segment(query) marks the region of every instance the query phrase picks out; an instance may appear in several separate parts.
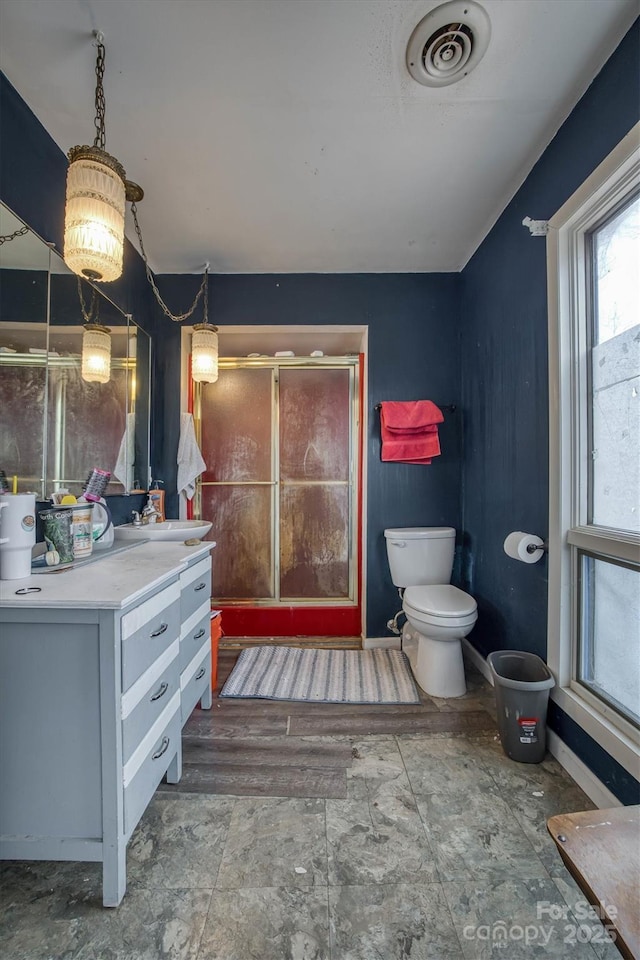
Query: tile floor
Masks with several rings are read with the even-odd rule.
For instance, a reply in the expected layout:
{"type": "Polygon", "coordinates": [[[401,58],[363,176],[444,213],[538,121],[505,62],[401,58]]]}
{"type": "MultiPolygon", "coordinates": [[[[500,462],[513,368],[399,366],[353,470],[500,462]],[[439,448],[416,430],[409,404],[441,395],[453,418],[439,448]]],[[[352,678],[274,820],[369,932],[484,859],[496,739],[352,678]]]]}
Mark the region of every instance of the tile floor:
{"type": "MultiPolygon", "coordinates": [[[[612,960],[620,956],[597,920],[585,916],[584,901],[561,861],[544,825],[550,815],[594,806],[551,757],[537,765],[517,764],[504,757],[496,735],[434,732],[375,735],[348,734],[296,738],[298,746],[318,744],[351,748],[351,762],[346,771],[346,798],[213,795],[164,790],[157,793],[132,838],[128,851],[128,891],[118,910],[102,909],[99,865],[67,863],[0,863],[0,956],[5,960],[484,960],[547,957],[612,960]]],[[[255,744],[266,750],[275,738],[261,736],[255,744]]],[[[444,705],[446,709],[468,710],[464,700],[444,705]]]]}

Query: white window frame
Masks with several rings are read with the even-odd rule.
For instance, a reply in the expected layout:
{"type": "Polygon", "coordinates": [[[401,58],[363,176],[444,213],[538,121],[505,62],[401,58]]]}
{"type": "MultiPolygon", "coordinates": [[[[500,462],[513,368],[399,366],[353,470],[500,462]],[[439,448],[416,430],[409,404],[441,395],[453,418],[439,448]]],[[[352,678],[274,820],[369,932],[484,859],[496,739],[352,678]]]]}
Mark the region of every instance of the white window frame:
{"type": "Polygon", "coordinates": [[[556,704],[631,774],[640,780],[640,732],[616,711],[575,680],[577,631],[577,595],[579,551],[640,563],[640,536],[586,524],[586,471],[580,469],[588,441],[587,424],[587,311],[586,234],[640,184],[640,122],[631,131],[549,221],[547,256],[549,342],[549,533],[548,662],[558,682],[551,695],[556,704]]]}

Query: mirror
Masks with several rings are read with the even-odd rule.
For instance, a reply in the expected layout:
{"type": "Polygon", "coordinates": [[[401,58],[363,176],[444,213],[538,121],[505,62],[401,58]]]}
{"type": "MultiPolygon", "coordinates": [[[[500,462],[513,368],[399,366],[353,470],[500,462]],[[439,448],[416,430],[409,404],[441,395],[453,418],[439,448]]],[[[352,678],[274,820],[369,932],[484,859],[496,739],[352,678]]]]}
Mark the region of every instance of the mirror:
{"type": "Polygon", "coordinates": [[[20,230],[19,235],[0,244],[0,465],[9,479],[17,475],[18,491],[34,490],[40,499],[49,498],[54,491],[65,488],[78,497],[82,492],[86,479],[95,466],[112,473],[105,495],[123,494],[148,486],[150,350],[150,338],[97,287],[73,275],[59,255],[0,203],[0,235],[5,238],[20,230]],[[86,320],[110,329],[111,360],[107,383],[88,381],[82,375],[83,332],[86,320]]]}

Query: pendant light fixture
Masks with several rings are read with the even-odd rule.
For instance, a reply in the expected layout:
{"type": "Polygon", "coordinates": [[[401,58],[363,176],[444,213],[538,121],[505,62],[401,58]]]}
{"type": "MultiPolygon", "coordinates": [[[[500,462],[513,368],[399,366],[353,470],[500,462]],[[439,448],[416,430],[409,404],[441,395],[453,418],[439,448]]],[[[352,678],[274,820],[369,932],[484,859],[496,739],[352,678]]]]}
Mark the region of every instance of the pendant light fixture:
{"type": "Polygon", "coordinates": [[[201,382],[212,383],[218,381],[218,344],[217,327],[206,323],[194,325],[192,337],[192,378],[194,382],[201,382]]]}
{"type": "MultiPolygon", "coordinates": [[[[122,163],[105,151],[105,101],[103,85],[105,51],[103,34],[94,30],[94,42],[98,50],[96,65],[95,120],[96,135],[93,146],[75,146],[69,152],[65,221],[64,260],[73,272],[91,281],[112,281],[122,275],[125,201],[129,202],[148,281],[159,305],[166,316],[173,321],[182,322],[192,316],[200,300],[204,296],[203,323],[194,325],[192,341],[192,375],[195,382],[215,382],[218,378],[218,328],[208,322],[208,262],[205,267],[201,284],[191,305],[186,312],[174,315],[161,297],[149,264],[137,215],[137,204],[144,196],[143,188],[127,179],[122,163]]],[[[79,291],[86,323],[83,338],[83,354],[82,377],[88,381],[108,382],[110,375],[110,330],[87,317],[79,282],[79,291]]]]}
{"type": "MultiPolygon", "coordinates": [[[[218,328],[208,323],[208,282],[204,291],[203,312],[204,322],[193,326],[191,368],[193,382],[215,383],[218,379],[218,328]]],[[[208,263],[205,269],[205,278],[208,278],[208,263]]]]}
{"type": "Polygon", "coordinates": [[[83,317],[85,321],[82,343],[81,372],[82,379],[88,382],[106,383],[110,381],[111,363],[111,330],[98,322],[99,304],[96,290],[92,287],[92,300],[88,309],[83,296],[80,278],[78,277],[78,291],[83,317]]]}
{"type": "Polygon", "coordinates": [[[96,116],[94,121],[96,132],[93,146],[85,145],[72,147],[67,155],[70,162],[67,177],[64,242],[64,260],[73,272],[94,281],[114,281],[121,275],[123,263],[125,200],[142,200],[143,192],[139,186],[127,180],[123,165],[105,150],[105,101],[103,83],[105,56],[104,36],[99,32],[94,30],[95,43],[97,47],[95,104],[96,116]]]}
{"type": "Polygon", "coordinates": [[[110,329],[99,324],[89,323],[84,326],[82,345],[82,362],[81,371],[82,379],[88,382],[106,383],[110,381],[111,347],[110,329]]]}

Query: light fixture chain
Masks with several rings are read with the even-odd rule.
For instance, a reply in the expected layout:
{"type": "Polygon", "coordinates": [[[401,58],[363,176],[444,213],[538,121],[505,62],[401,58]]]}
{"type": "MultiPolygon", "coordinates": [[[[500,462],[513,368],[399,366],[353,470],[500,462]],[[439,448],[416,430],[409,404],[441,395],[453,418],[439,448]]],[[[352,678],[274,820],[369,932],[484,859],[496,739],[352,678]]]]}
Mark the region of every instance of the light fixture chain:
{"type": "Polygon", "coordinates": [[[81,310],[85,323],[98,323],[99,305],[96,288],[92,287],[92,296],[91,303],[88,310],[83,295],[80,277],[77,278],[79,300],[80,298],[81,310]]]}
{"type": "Polygon", "coordinates": [[[105,150],[106,135],[105,132],[105,122],[106,104],[103,86],[103,82],[105,62],[105,46],[99,39],[96,44],[98,50],[95,70],[97,81],[95,95],[95,104],[96,116],[94,122],[96,129],[96,135],[94,141],[94,146],[105,150]]]}
{"type": "Polygon", "coordinates": [[[145,267],[147,278],[157,301],[166,316],[174,322],[182,322],[192,316],[203,294],[205,298],[204,305],[204,312],[205,322],[207,322],[208,302],[208,266],[205,270],[201,285],[190,308],[184,313],[173,315],[162,298],[150,269],[137,216],[137,206],[134,200],[131,204],[131,211],[145,267]]]}
{"type": "Polygon", "coordinates": [[[0,235],[0,245],[4,244],[5,242],[9,242],[20,236],[25,235],[28,231],[29,227],[25,226],[15,231],[9,235],[0,235]]]}

